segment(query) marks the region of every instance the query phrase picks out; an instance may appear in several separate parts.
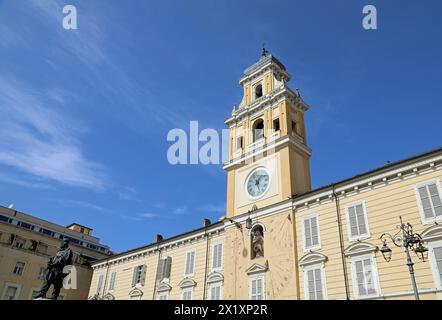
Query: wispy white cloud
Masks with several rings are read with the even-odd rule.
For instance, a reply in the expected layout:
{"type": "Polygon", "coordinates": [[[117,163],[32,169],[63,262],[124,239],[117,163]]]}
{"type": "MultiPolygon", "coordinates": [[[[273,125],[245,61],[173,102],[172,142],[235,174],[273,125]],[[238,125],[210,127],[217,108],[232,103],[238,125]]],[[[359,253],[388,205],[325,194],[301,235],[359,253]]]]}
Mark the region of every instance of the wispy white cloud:
{"type": "Polygon", "coordinates": [[[42,189],[49,190],[56,190],[56,188],[55,187],[48,184],[42,183],[35,181],[29,180],[25,178],[17,176],[9,175],[10,174],[1,173],[0,176],[0,182],[15,185],[28,188],[42,189]]]}
{"type": "Polygon", "coordinates": [[[134,189],[130,187],[122,187],[117,193],[118,199],[128,201],[134,201],[138,202],[142,201],[138,198],[138,192],[134,189]]]}
{"type": "Polygon", "coordinates": [[[159,217],[159,214],[153,213],[142,213],[144,214],[140,214],[139,216],[145,218],[154,218],[159,217]]]}
{"type": "Polygon", "coordinates": [[[183,215],[188,213],[188,209],[187,206],[181,206],[179,207],[175,208],[171,211],[176,215],[183,215]]]}
{"type": "Polygon", "coordinates": [[[100,190],[104,188],[104,170],[103,166],[87,159],[82,150],[78,137],[84,131],[84,127],[66,115],[58,105],[47,101],[31,87],[21,82],[0,76],[0,117],[2,121],[0,128],[0,163],[6,165],[17,168],[34,176],[56,181],[67,185],[91,188],[100,190]]]}
{"type": "Polygon", "coordinates": [[[224,214],[225,212],[225,204],[206,204],[208,205],[203,205],[197,208],[198,211],[201,211],[209,213],[217,213],[224,214]]]}
{"type": "Polygon", "coordinates": [[[97,211],[104,212],[112,213],[112,211],[108,209],[98,205],[88,202],[80,200],[60,199],[48,199],[51,201],[56,202],[62,205],[67,206],[71,206],[80,207],[97,211]]]}

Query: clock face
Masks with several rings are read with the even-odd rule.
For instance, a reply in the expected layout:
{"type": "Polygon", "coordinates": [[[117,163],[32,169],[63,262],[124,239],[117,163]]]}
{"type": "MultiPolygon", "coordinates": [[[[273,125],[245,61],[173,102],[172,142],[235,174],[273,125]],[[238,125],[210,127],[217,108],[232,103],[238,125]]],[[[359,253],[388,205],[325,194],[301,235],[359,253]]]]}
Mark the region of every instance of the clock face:
{"type": "Polygon", "coordinates": [[[247,193],[251,198],[255,199],[260,197],[268,190],[270,183],[270,177],[267,170],[265,168],[261,167],[254,170],[249,176],[246,181],[246,189],[247,193]]]}

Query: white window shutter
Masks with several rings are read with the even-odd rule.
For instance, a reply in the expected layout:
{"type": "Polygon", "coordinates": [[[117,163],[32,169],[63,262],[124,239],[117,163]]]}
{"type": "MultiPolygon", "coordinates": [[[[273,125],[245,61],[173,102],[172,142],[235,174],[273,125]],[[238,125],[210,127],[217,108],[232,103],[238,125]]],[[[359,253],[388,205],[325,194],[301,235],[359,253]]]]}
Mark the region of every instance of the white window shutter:
{"type": "Polygon", "coordinates": [[[367,293],[365,281],[364,270],[362,261],[356,261],[355,263],[356,277],[358,288],[358,290],[359,296],[363,296],[367,295],[367,293]]]}
{"type": "Polygon", "coordinates": [[[132,287],[134,287],[137,283],[136,284],[137,280],[138,267],[136,267],[138,266],[134,267],[133,272],[132,287]]]}
{"type": "Polygon", "coordinates": [[[172,259],[171,257],[167,257],[165,261],[164,273],[163,278],[170,278],[171,271],[171,267],[172,259]]]}
{"type": "Polygon", "coordinates": [[[309,300],[315,300],[315,285],[314,274],[313,270],[308,270],[307,273],[307,287],[309,300]]]}
{"type": "Polygon", "coordinates": [[[367,233],[367,229],[366,224],[364,211],[363,206],[362,204],[358,204],[356,207],[356,212],[358,223],[358,227],[359,235],[362,235],[367,233]]]}
{"type": "Polygon", "coordinates": [[[223,248],[223,244],[221,243],[219,244],[218,245],[218,260],[217,262],[218,268],[221,268],[222,266],[223,248]]]}
{"type": "Polygon", "coordinates": [[[221,268],[222,264],[222,253],[223,247],[221,243],[217,244],[213,247],[213,260],[212,267],[215,268],[221,268]]]}
{"type": "Polygon", "coordinates": [[[441,216],[442,214],[442,206],[441,197],[440,195],[436,184],[430,184],[428,187],[429,192],[431,197],[432,205],[433,203],[434,212],[436,216],[441,216]]]}
{"type": "Polygon", "coordinates": [[[143,287],[145,283],[145,282],[147,267],[146,269],[146,265],[143,265],[141,269],[141,276],[140,283],[143,287]]]}
{"type": "Polygon", "coordinates": [[[164,277],[164,269],[165,259],[160,259],[158,262],[156,278],[157,281],[161,281],[164,277]]]}
{"type": "Polygon", "coordinates": [[[102,288],[104,275],[100,274],[102,275],[99,275],[99,281],[98,279],[97,289],[96,293],[98,294],[100,293],[102,288]]]}
{"type": "Polygon", "coordinates": [[[109,286],[109,290],[114,290],[116,276],[116,272],[114,270],[111,274],[111,276],[109,286]]]}
{"type": "Polygon", "coordinates": [[[191,252],[187,252],[186,259],[186,275],[188,275],[193,274],[194,268],[194,264],[195,252],[193,251],[189,251],[191,252]]]}
{"type": "Polygon", "coordinates": [[[312,217],[311,220],[311,230],[312,242],[312,246],[316,246],[319,245],[318,227],[318,224],[317,217],[312,217]]]}
{"type": "Polygon", "coordinates": [[[305,239],[305,247],[308,248],[312,246],[312,238],[310,225],[310,221],[309,219],[305,219],[304,221],[305,239]]]}
{"type": "Polygon", "coordinates": [[[257,288],[258,300],[262,300],[263,296],[263,286],[262,279],[257,279],[257,288]]]}
{"type": "Polygon", "coordinates": [[[315,272],[315,279],[316,295],[316,299],[319,300],[323,300],[322,285],[321,273],[321,269],[319,268],[318,268],[314,270],[315,272]]]}
{"type": "Polygon", "coordinates": [[[431,202],[429,194],[427,188],[427,186],[423,186],[418,188],[418,192],[421,200],[422,208],[424,212],[424,217],[427,219],[433,218],[434,216],[431,202]]]}
{"type": "Polygon", "coordinates": [[[350,231],[351,237],[355,237],[359,235],[358,230],[356,214],[355,209],[354,207],[349,207],[348,210],[349,221],[350,227],[350,231]]]}
{"type": "Polygon", "coordinates": [[[438,247],[433,249],[436,262],[437,267],[441,282],[442,282],[442,247],[438,247]]]}
{"type": "Polygon", "coordinates": [[[252,299],[255,300],[256,300],[257,292],[257,280],[252,280],[252,286],[251,291],[252,299]]]}

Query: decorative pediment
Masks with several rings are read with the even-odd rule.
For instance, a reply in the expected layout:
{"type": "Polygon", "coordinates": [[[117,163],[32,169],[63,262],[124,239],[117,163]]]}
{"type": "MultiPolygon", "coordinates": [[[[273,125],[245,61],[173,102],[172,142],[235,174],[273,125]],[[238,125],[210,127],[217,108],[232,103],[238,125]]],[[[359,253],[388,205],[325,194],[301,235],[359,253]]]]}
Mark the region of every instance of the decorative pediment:
{"type": "Polygon", "coordinates": [[[161,282],[158,287],[157,290],[159,292],[163,292],[170,291],[172,288],[169,284],[165,282],[161,282]]]}
{"type": "Polygon", "coordinates": [[[115,300],[115,298],[111,293],[107,293],[103,298],[103,300],[115,300]]]}
{"type": "Polygon", "coordinates": [[[322,253],[314,252],[310,252],[308,253],[307,253],[300,258],[299,263],[300,266],[304,266],[321,263],[325,263],[328,259],[327,256],[323,255],[322,253]]]}
{"type": "Polygon", "coordinates": [[[193,279],[189,278],[185,278],[177,285],[181,288],[195,287],[197,284],[193,279]]]}
{"type": "Polygon", "coordinates": [[[246,273],[249,275],[253,274],[262,273],[266,272],[268,269],[268,261],[266,261],[265,265],[262,265],[255,263],[252,265],[247,269],[246,268],[246,273]]]}
{"type": "Polygon", "coordinates": [[[347,247],[344,251],[345,256],[351,256],[369,253],[375,252],[378,248],[377,246],[370,243],[364,242],[356,242],[347,247]]]}
{"type": "Polygon", "coordinates": [[[142,291],[138,288],[133,288],[129,293],[129,295],[131,298],[136,297],[141,297],[143,295],[143,291],[142,291]]]}
{"type": "Polygon", "coordinates": [[[224,280],[224,278],[222,274],[218,272],[213,272],[208,276],[207,281],[207,283],[223,282],[224,280]]]}
{"type": "Polygon", "coordinates": [[[441,240],[442,238],[442,225],[434,225],[424,230],[421,234],[422,237],[424,241],[428,242],[430,241],[441,240]]]}

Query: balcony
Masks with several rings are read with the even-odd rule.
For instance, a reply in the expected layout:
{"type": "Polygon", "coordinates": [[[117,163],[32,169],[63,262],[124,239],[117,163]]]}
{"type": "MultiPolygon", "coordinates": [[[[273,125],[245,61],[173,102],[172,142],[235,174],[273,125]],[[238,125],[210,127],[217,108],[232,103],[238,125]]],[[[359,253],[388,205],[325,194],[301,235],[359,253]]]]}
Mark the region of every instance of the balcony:
{"type": "Polygon", "coordinates": [[[233,158],[237,158],[241,156],[242,154],[242,148],[237,149],[235,152],[234,150],[233,158]]]}
{"type": "Polygon", "coordinates": [[[261,147],[265,144],[265,139],[263,138],[260,139],[248,145],[248,151],[252,151],[257,149],[261,147]]]}
{"type": "Polygon", "coordinates": [[[269,142],[271,142],[276,140],[280,138],[280,132],[279,130],[271,134],[271,136],[269,138],[269,142]]]}

